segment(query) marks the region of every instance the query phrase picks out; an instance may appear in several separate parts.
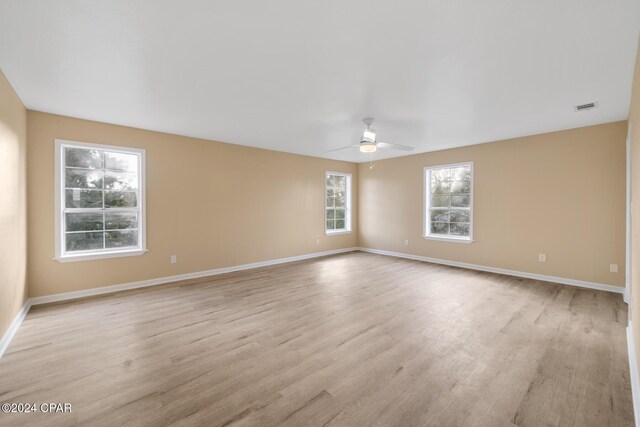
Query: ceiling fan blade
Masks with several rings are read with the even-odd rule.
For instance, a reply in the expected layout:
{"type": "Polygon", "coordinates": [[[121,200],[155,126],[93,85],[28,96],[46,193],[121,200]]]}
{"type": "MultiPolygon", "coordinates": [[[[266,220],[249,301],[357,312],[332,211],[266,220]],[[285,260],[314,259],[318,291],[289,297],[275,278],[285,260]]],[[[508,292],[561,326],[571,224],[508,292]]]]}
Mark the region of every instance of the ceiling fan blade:
{"type": "Polygon", "coordinates": [[[376,142],[376,145],[381,148],[391,148],[399,150],[408,151],[410,151],[414,149],[414,147],[403,145],[390,143],[380,142],[376,142]]]}
{"type": "Polygon", "coordinates": [[[358,144],[354,144],[356,145],[352,145],[344,147],[333,149],[325,151],[327,153],[329,152],[333,152],[343,150],[352,148],[357,147],[360,145],[358,144]]]}

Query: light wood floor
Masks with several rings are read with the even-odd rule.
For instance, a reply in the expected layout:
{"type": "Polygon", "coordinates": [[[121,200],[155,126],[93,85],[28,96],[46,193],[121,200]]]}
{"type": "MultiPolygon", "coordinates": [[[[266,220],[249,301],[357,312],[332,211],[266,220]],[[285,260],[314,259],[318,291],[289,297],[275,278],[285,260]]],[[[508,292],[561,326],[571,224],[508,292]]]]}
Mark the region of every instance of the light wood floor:
{"type": "Polygon", "coordinates": [[[160,287],[32,309],[0,363],[0,402],[71,402],[72,414],[0,414],[0,425],[173,425],[266,426],[270,425],[357,426],[385,425],[402,426],[633,426],[633,417],[625,335],[626,307],[620,295],[357,252],[338,256],[218,276],[196,284],[160,287]]]}

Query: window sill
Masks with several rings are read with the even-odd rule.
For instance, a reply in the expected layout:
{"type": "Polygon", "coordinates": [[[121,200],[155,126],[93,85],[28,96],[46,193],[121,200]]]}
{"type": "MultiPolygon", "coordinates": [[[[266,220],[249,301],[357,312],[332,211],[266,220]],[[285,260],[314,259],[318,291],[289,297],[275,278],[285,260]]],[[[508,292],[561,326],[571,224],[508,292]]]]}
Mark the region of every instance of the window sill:
{"type": "Polygon", "coordinates": [[[349,234],[353,231],[349,230],[338,230],[336,231],[325,231],[325,235],[329,236],[330,235],[334,235],[349,234]]]}
{"type": "Polygon", "coordinates": [[[55,257],[54,260],[62,263],[71,262],[81,261],[96,260],[102,259],[123,257],[134,256],[139,256],[144,254],[149,251],[146,249],[136,249],[132,250],[126,250],[109,252],[97,253],[89,253],[79,254],[60,256],[55,257]]]}
{"type": "Polygon", "coordinates": [[[427,240],[442,241],[449,242],[462,243],[469,244],[473,242],[473,239],[464,237],[447,237],[441,236],[427,235],[422,237],[427,240]]]}

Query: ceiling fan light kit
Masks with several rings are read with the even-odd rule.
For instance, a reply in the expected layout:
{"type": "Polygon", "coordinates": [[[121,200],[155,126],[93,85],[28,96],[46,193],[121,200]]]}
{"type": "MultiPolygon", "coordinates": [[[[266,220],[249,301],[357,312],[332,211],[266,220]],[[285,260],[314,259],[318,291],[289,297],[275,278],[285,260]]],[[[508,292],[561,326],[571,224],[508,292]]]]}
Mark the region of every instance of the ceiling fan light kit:
{"type": "Polygon", "coordinates": [[[359,148],[360,152],[365,153],[373,153],[377,151],[377,147],[375,143],[374,142],[370,142],[363,140],[360,144],[359,148]]]}
{"type": "Polygon", "coordinates": [[[363,122],[366,126],[361,139],[360,143],[355,145],[329,150],[326,152],[333,152],[351,148],[354,147],[358,147],[360,152],[365,153],[375,153],[380,148],[390,148],[405,151],[409,151],[413,150],[413,147],[376,141],[376,131],[370,127],[374,121],[374,118],[368,117],[363,119],[363,122]]]}

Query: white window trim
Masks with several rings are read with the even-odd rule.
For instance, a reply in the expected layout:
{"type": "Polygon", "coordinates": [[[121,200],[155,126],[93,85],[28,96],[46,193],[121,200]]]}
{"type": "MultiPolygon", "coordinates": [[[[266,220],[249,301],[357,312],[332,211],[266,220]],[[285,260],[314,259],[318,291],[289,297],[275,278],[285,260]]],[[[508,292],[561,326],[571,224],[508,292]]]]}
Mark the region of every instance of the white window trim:
{"type": "Polygon", "coordinates": [[[424,168],[423,179],[423,195],[424,199],[423,226],[423,237],[428,240],[440,241],[447,242],[464,243],[468,244],[473,242],[473,229],[474,221],[473,217],[474,191],[474,165],[473,161],[448,164],[428,166],[424,168]],[[430,196],[431,190],[430,171],[438,169],[460,167],[469,165],[471,174],[470,209],[470,216],[469,237],[463,237],[447,236],[431,234],[429,225],[430,203],[430,196]]]}
{"type": "Polygon", "coordinates": [[[348,234],[352,232],[352,218],[351,220],[352,212],[351,206],[352,190],[352,175],[348,173],[329,171],[325,171],[324,178],[323,214],[323,220],[325,232],[325,235],[333,235],[348,234]],[[326,178],[330,175],[343,176],[347,178],[347,191],[345,203],[345,229],[335,230],[328,230],[326,224],[326,212],[327,208],[326,204],[327,192],[327,187],[326,178]]]}
{"type": "Polygon", "coordinates": [[[55,191],[55,260],[59,262],[70,262],[142,255],[148,251],[146,244],[146,170],[146,151],[141,149],[90,143],[59,139],[55,139],[55,191]],[[138,248],[92,250],[88,251],[78,251],[65,255],[63,234],[63,208],[65,204],[63,188],[65,184],[63,180],[64,176],[62,172],[63,160],[61,155],[63,148],[67,146],[92,148],[124,153],[139,153],[139,200],[140,208],[139,222],[140,236],[138,248]]]}

